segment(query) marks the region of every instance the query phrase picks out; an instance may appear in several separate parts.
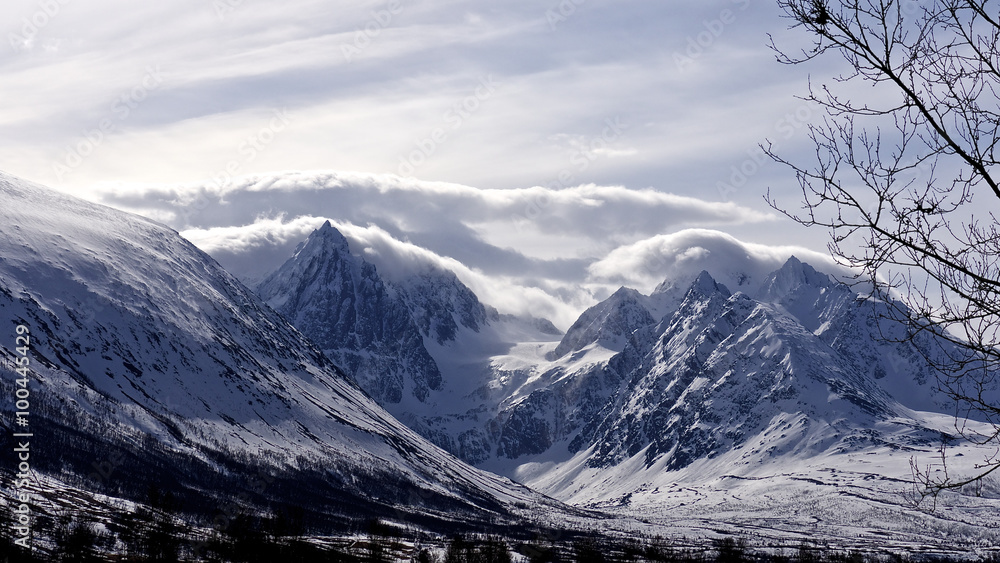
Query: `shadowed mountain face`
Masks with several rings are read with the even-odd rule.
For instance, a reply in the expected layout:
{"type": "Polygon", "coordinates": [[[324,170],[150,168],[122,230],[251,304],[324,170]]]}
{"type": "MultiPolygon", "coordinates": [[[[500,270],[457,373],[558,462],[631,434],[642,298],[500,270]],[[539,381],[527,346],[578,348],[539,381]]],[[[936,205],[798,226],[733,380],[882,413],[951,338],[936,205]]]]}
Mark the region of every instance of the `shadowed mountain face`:
{"type": "Polygon", "coordinates": [[[646,298],[633,289],[622,287],[606,300],[586,310],[570,328],[548,358],[555,360],[569,353],[578,351],[592,344],[596,343],[605,348],[620,351],[633,331],[638,327],[654,324],[656,320],[643,302],[646,298]]]}
{"type": "Polygon", "coordinates": [[[307,336],[341,367],[351,374],[370,395],[382,404],[399,403],[407,393],[422,402],[427,398],[429,390],[441,388],[441,374],[434,360],[424,347],[422,337],[405,303],[382,281],[373,265],[351,254],[346,239],[328,223],[313,233],[284,265],[264,280],[257,288],[257,294],[307,336]]]}
{"type": "MultiPolygon", "coordinates": [[[[661,509],[670,529],[674,510],[684,508],[704,530],[703,501],[720,508],[742,501],[754,519],[780,493],[791,498],[782,510],[818,491],[859,511],[897,496],[900,478],[845,468],[870,464],[899,469],[895,453],[934,452],[952,426],[940,413],[947,405],[924,355],[948,352],[930,331],[903,343],[906,328],[882,318],[886,303],[864,298],[794,258],[769,275],[729,288],[710,272],[665,281],[648,297],[625,287],[584,313],[565,336],[543,320],[497,314],[447,271],[420,271],[385,282],[329,224],[316,231],[260,289],[266,303],[174,232],[154,222],[87,203],[0,173],[0,326],[30,330],[31,406],[26,429],[45,437],[45,454],[31,459],[51,502],[67,506],[94,492],[143,501],[151,488],[173,492],[185,512],[210,520],[235,496],[254,514],[301,506],[309,523],[328,532],[349,532],[376,518],[448,533],[459,530],[518,535],[532,522],[599,528],[589,516],[511,482],[466,465],[431,443],[571,502],[638,515],[661,509]],[[754,495],[763,482],[770,483],[767,495],[754,495]]],[[[12,397],[16,351],[12,339],[0,345],[0,393],[12,397]]],[[[965,516],[995,506],[962,499],[965,516]]],[[[10,401],[0,403],[0,420],[15,420],[10,401]]],[[[782,526],[806,526],[771,513],[782,526]]],[[[729,268],[726,280],[750,279],[729,268]]]]}
{"type": "MultiPolygon", "coordinates": [[[[311,339],[324,343],[332,333],[352,347],[337,357],[370,353],[344,326],[364,328],[410,312],[410,323],[402,322],[398,338],[384,331],[400,358],[431,353],[444,376],[415,402],[394,403],[383,391],[386,385],[414,388],[426,380],[417,363],[358,377],[361,384],[414,430],[470,462],[516,475],[518,465],[564,460],[586,452],[586,466],[613,469],[642,454],[643,465],[677,469],[739,449],[779,432],[783,446],[757,448],[772,452],[860,448],[897,439],[872,430],[878,423],[904,416],[907,408],[933,410],[942,408],[946,398],[934,390],[934,377],[921,360],[920,341],[910,345],[879,342],[880,331],[900,329],[877,321],[882,303],[865,299],[793,257],[782,268],[741,287],[754,293],[732,292],[706,271],[687,279],[667,279],[649,296],[624,287],[583,313],[558,343],[545,334],[548,344],[501,337],[496,330],[502,320],[449,272],[419,273],[385,284],[363,259],[349,255],[346,241],[328,225],[313,234],[292,259],[261,286],[261,293],[311,339]],[[357,308],[358,287],[385,288],[402,302],[387,315],[372,307],[357,308]]],[[[750,278],[728,268],[723,274],[739,282],[750,278]]],[[[906,440],[938,439],[934,432],[906,440]]]]}
{"type": "MultiPolygon", "coordinates": [[[[349,528],[372,518],[388,517],[443,529],[486,522],[521,522],[511,511],[512,503],[551,507],[553,503],[517,485],[465,465],[411,431],[381,408],[296,329],[215,263],[172,230],[145,219],[81,201],[9,176],[0,175],[0,325],[12,332],[18,324],[30,329],[33,374],[31,429],[46,437],[46,454],[39,455],[34,470],[70,480],[81,487],[142,500],[151,486],[175,492],[187,509],[211,519],[223,504],[241,493],[253,507],[298,505],[329,529],[349,528]]],[[[383,288],[337,268],[315,272],[353,290],[353,308],[340,308],[343,319],[364,308],[398,313],[398,326],[413,328],[405,309],[397,309],[383,288]]],[[[392,319],[367,331],[344,332],[365,347],[397,329],[392,319]]],[[[3,381],[13,380],[14,347],[8,342],[0,351],[3,381]]],[[[325,252],[339,249],[331,233],[320,233],[325,252]]],[[[10,420],[12,404],[3,402],[4,420],[10,420]]],[[[429,376],[424,384],[428,389],[441,381],[429,376]]]]}

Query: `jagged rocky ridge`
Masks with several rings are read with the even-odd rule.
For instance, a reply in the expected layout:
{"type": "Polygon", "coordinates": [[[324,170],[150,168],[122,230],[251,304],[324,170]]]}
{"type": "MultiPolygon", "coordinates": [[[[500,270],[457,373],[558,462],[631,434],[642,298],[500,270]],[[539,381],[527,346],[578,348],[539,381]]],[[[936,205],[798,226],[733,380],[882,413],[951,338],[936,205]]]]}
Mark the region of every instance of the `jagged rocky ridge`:
{"type": "MultiPolygon", "coordinates": [[[[12,334],[19,323],[30,327],[33,372],[30,429],[46,439],[45,451],[32,459],[34,470],[79,488],[142,501],[151,487],[172,491],[185,510],[210,520],[237,497],[248,510],[264,511],[287,505],[306,508],[308,522],[329,531],[350,529],[377,517],[440,530],[524,524],[516,506],[560,513],[565,508],[509,481],[469,467],[412,432],[380,407],[297,330],[209,258],[172,230],[142,218],[79,200],[10,176],[0,174],[0,324],[12,334]]],[[[13,379],[13,339],[0,346],[0,374],[6,388],[13,379]]],[[[12,403],[2,402],[3,420],[10,424],[12,403]]]]}
{"type": "MultiPolygon", "coordinates": [[[[284,265],[261,282],[257,289],[258,295],[305,334],[329,357],[354,377],[368,393],[382,404],[399,403],[407,393],[422,402],[431,390],[441,389],[441,375],[438,367],[423,345],[421,334],[405,302],[386,286],[371,263],[351,254],[347,240],[328,221],[304,242],[284,265]]],[[[438,330],[446,330],[445,325],[437,323],[438,330]]],[[[426,317],[421,317],[426,327],[430,324],[426,317]]]]}
{"type": "MultiPolygon", "coordinates": [[[[430,391],[424,404],[400,404],[393,412],[416,431],[469,462],[515,475],[518,466],[536,459],[559,460],[587,451],[589,466],[614,467],[642,453],[647,466],[657,462],[671,470],[742,447],[781,426],[781,440],[758,449],[777,455],[789,448],[858,448],[897,439],[871,429],[879,422],[907,416],[907,409],[942,411],[947,402],[921,355],[934,349],[929,340],[894,344],[880,341],[880,335],[903,327],[880,318],[886,304],[865,298],[793,257],[780,269],[751,285],[734,272],[725,272],[745,290],[732,293],[705,271],[693,279],[667,279],[648,296],[624,287],[585,312],[557,343],[510,342],[487,330],[498,322],[454,276],[413,277],[406,291],[397,291],[422,329],[423,345],[442,367],[442,387],[430,391]],[[444,312],[445,322],[427,320],[428,312],[444,312]],[[481,350],[478,355],[467,353],[470,341],[481,350]]],[[[939,434],[931,431],[905,439],[939,439],[939,434]]],[[[308,336],[314,328],[299,325],[308,336]]]]}
{"type": "MultiPolygon", "coordinates": [[[[886,303],[860,295],[793,257],[758,286],[752,295],[731,291],[704,271],[695,279],[674,309],[652,324],[634,326],[622,351],[608,350],[597,336],[575,354],[539,369],[543,382],[508,408],[509,417],[530,420],[519,425],[549,443],[547,448],[526,437],[519,449],[503,451],[515,460],[494,462],[494,467],[561,499],[600,505],[627,503],[634,491],[651,500],[647,483],[669,484],[668,474],[685,475],[684,480],[709,480],[724,475],[769,475],[831,456],[857,454],[885,457],[887,452],[932,452],[957,431],[948,421],[949,399],[941,390],[923,355],[948,352],[928,331],[909,341],[886,341],[885,336],[903,337],[906,327],[887,318],[886,303]]],[[[620,294],[594,308],[599,311],[620,300],[620,294]]]]}

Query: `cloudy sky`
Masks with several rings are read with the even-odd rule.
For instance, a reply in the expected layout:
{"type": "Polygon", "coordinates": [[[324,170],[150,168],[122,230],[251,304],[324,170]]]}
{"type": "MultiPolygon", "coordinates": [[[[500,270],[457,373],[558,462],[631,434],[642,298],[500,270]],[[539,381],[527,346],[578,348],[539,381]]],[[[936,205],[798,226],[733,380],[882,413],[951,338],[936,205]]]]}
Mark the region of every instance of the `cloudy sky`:
{"type": "Polygon", "coordinates": [[[330,1],[184,0],[150,4],[110,0],[11,0],[2,6],[0,169],[93,200],[150,216],[173,226],[247,280],[279,264],[310,231],[328,218],[385,270],[406,261],[452,268],[487,300],[504,310],[542,312],[565,327],[579,311],[623,283],[648,291],[681,256],[727,255],[723,248],[772,258],[824,250],[826,233],[804,230],[773,212],[762,199],[766,191],[794,207],[797,187],[788,171],[761,158],[756,145],[766,139],[790,154],[805,150],[805,124],[820,117],[801,100],[810,72],[826,78],[831,69],[780,66],[767,46],[769,33],[787,47],[806,39],[789,30],[773,0],[563,0],[484,2],[453,0],[330,1]]]}

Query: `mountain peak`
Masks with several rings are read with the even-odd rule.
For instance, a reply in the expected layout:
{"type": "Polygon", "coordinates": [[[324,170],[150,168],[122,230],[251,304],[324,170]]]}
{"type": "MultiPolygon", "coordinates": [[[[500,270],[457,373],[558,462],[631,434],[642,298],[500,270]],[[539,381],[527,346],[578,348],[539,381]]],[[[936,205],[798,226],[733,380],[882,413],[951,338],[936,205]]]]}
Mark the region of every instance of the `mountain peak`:
{"type": "Polygon", "coordinates": [[[618,302],[633,299],[638,299],[641,294],[637,290],[624,286],[622,286],[612,294],[608,299],[618,302]]]}
{"type": "Polygon", "coordinates": [[[818,271],[810,265],[799,260],[796,256],[792,255],[778,271],[792,273],[810,283],[818,282],[825,285],[830,283],[829,276],[818,271]]]}
{"type": "Polygon", "coordinates": [[[808,286],[820,289],[833,287],[835,283],[829,276],[816,270],[808,264],[800,261],[797,257],[791,256],[782,267],[770,274],[765,280],[761,287],[758,297],[763,301],[772,301],[783,298],[802,286],[808,286]]]}
{"type": "MultiPolygon", "coordinates": [[[[301,263],[305,263],[311,260],[316,260],[318,264],[325,264],[329,265],[336,264],[343,260],[355,261],[351,255],[349,242],[343,235],[328,219],[323,225],[316,229],[303,241],[298,244],[292,256],[288,262],[297,261],[301,263]]],[[[264,285],[264,279],[258,285],[264,285]]]]}
{"type": "Polygon", "coordinates": [[[311,233],[307,240],[307,245],[314,240],[323,242],[325,247],[327,245],[332,245],[339,249],[339,247],[349,251],[349,245],[347,240],[339,230],[335,228],[328,219],[322,226],[311,233]]]}
{"type": "Polygon", "coordinates": [[[384,406],[399,403],[407,392],[421,402],[427,398],[429,390],[441,388],[441,374],[436,364],[423,345],[421,336],[403,301],[385,286],[374,265],[351,253],[347,239],[328,221],[310,235],[293,257],[261,282],[257,289],[258,295],[321,348],[337,365],[353,375],[361,387],[384,406]]]}
{"type": "Polygon", "coordinates": [[[721,292],[728,296],[732,294],[725,285],[718,283],[712,275],[706,270],[702,270],[695,279],[691,285],[689,291],[698,291],[703,294],[707,295],[712,293],[721,292]]]}
{"type": "Polygon", "coordinates": [[[626,287],[622,287],[603,301],[586,310],[570,328],[554,351],[548,357],[552,360],[582,349],[595,342],[608,349],[619,351],[624,348],[626,338],[636,329],[652,324],[655,320],[643,303],[644,297],[636,290],[626,287]]]}

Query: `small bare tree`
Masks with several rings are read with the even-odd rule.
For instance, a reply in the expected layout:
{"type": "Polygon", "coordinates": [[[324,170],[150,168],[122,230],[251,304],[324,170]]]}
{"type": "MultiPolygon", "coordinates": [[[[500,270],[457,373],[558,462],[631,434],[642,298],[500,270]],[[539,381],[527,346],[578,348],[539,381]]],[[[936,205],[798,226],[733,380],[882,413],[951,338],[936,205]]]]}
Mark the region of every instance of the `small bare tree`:
{"type": "MultiPolygon", "coordinates": [[[[769,204],[804,225],[824,227],[831,232],[830,252],[842,263],[856,269],[888,303],[891,317],[908,325],[907,340],[931,332],[941,347],[924,355],[941,374],[940,386],[955,402],[958,434],[976,443],[1000,445],[1000,406],[990,397],[1000,363],[1000,235],[993,210],[1000,209],[1000,170],[997,159],[1000,123],[1000,1],[989,0],[777,0],[807,43],[804,48],[782,49],[770,41],[780,63],[798,66],[819,60],[844,65],[845,71],[817,84],[811,80],[805,99],[824,109],[822,122],[809,127],[814,153],[803,162],[793,162],[764,146],[771,157],[794,171],[803,196],[801,208],[789,211],[768,194],[769,204]],[[971,416],[989,423],[987,430],[961,422],[971,416]]],[[[932,479],[929,473],[915,472],[929,492],[962,487],[1000,468],[1000,455],[988,456],[972,477],[932,479]]]]}

